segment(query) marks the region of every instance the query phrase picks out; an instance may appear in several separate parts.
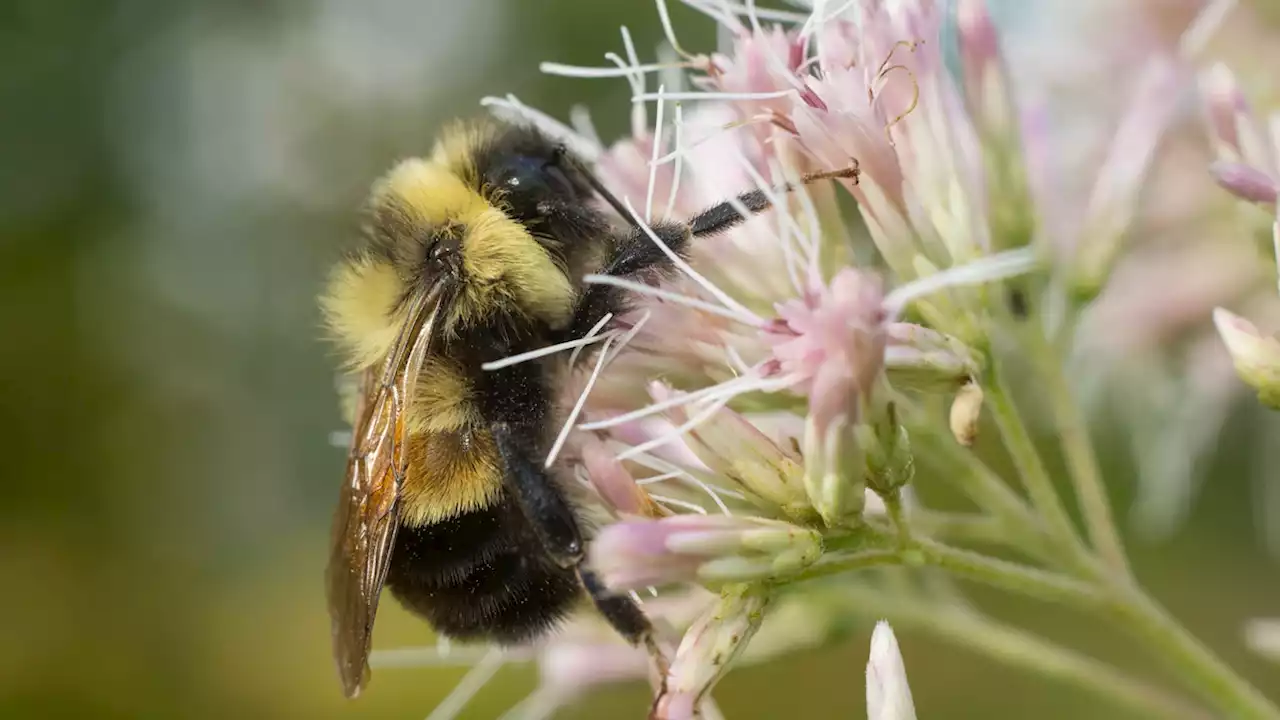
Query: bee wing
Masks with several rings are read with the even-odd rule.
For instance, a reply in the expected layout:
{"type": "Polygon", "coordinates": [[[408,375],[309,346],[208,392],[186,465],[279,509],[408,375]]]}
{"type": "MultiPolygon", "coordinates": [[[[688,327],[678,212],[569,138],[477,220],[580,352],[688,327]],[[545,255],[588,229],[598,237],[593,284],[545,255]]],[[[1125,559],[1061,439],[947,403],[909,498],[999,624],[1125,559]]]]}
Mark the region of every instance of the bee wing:
{"type": "Polygon", "coordinates": [[[346,474],[334,520],[327,583],[334,655],[345,695],[356,697],[369,677],[367,662],[379,596],[388,570],[397,526],[398,498],[407,467],[405,413],[418,373],[433,336],[432,328],[440,306],[439,291],[417,294],[410,305],[409,317],[379,372],[371,368],[364,373],[359,394],[346,474]]]}

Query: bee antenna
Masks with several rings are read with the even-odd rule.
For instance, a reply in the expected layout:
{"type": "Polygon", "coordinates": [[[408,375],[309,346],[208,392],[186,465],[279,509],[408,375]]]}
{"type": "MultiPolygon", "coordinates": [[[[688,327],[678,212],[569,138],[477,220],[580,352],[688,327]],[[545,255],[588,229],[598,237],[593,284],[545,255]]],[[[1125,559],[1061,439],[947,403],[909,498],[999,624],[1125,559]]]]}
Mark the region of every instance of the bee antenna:
{"type": "MultiPolygon", "coordinates": [[[[692,235],[696,237],[716,234],[734,227],[747,219],[734,205],[739,204],[753,215],[769,209],[772,204],[766,192],[759,189],[741,193],[733,200],[721,202],[703,211],[691,218],[688,224],[692,235]]],[[[860,173],[859,163],[855,158],[850,166],[837,170],[816,172],[803,175],[800,179],[800,184],[807,184],[821,180],[832,179],[853,179],[856,184],[860,173]]],[[[783,193],[792,192],[796,186],[788,182],[776,189],[783,193]]]]}

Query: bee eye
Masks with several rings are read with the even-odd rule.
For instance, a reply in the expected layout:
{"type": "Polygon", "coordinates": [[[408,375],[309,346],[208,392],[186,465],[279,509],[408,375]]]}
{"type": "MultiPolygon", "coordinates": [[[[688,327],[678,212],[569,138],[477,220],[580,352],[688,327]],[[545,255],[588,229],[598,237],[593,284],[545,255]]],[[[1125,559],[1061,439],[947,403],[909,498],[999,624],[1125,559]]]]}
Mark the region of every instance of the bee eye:
{"type": "Polygon", "coordinates": [[[493,186],[503,191],[505,200],[514,215],[520,219],[533,219],[542,215],[538,208],[539,202],[554,197],[574,197],[575,193],[571,182],[558,166],[541,158],[522,155],[516,155],[497,165],[486,179],[493,186]]]}

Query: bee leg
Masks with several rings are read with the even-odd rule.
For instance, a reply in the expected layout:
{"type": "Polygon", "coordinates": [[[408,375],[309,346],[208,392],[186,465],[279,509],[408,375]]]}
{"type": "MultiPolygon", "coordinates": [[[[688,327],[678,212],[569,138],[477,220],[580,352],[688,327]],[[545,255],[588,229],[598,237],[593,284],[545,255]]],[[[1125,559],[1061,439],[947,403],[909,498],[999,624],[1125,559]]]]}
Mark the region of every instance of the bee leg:
{"type": "MultiPolygon", "coordinates": [[[[755,215],[771,208],[772,202],[769,195],[762,190],[756,189],[739,194],[734,201],[724,201],[702,211],[689,220],[688,225],[691,235],[697,237],[712,235],[729,230],[755,215]],[[739,210],[739,206],[748,211],[748,215],[743,215],[739,210]]],[[[850,166],[834,170],[817,172],[804,175],[800,179],[800,185],[828,179],[851,179],[856,183],[861,171],[855,158],[850,166]]],[[[773,189],[774,195],[783,195],[796,189],[795,185],[788,183],[773,189]]]]}
{"type": "MultiPolygon", "coordinates": [[[[660,273],[670,271],[674,266],[667,252],[655,242],[643,228],[633,227],[618,236],[615,240],[612,254],[599,273],[616,277],[636,276],[651,271],[660,273]]],[[[570,340],[584,337],[608,312],[617,315],[626,310],[629,291],[611,285],[593,284],[587,286],[577,305],[573,319],[563,339],[570,340]]],[[[667,248],[678,256],[684,256],[690,236],[690,227],[679,223],[661,222],[651,225],[652,232],[667,248]]]]}
{"type": "Polygon", "coordinates": [[[583,557],[582,535],[575,513],[544,467],[545,452],[542,440],[546,431],[549,404],[546,394],[545,382],[537,365],[528,363],[485,373],[476,387],[481,414],[487,421],[499,455],[505,468],[503,475],[505,488],[514,499],[550,557],[561,567],[574,567],[583,557]]]}
{"type": "Polygon", "coordinates": [[[653,625],[636,602],[630,596],[609,591],[595,573],[580,563],[577,572],[583,586],[602,617],[631,644],[644,647],[653,661],[659,684],[656,697],[660,698],[665,694],[667,678],[669,671],[669,661],[659,645],[653,625]]]}

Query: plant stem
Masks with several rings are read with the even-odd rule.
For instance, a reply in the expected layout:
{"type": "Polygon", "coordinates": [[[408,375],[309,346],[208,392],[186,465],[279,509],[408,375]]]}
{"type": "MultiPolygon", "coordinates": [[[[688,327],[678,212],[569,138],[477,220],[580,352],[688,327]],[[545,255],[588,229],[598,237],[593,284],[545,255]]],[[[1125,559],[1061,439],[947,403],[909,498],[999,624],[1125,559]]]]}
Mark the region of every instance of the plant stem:
{"type": "Polygon", "coordinates": [[[883,530],[866,527],[844,542],[837,540],[828,544],[828,551],[812,565],[796,576],[797,580],[807,579],[877,566],[894,565],[930,565],[941,568],[959,576],[1012,591],[1081,608],[1098,608],[1108,599],[1092,585],[1063,575],[949,546],[929,538],[911,537],[903,545],[903,539],[883,530]]]}
{"type": "Polygon", "coordinates": [[[903,554],[895,550],[865,550],[856,552],[834,552],[825,554],[811,566],[790,579],[800,581],[874,567],[904,565],[903,554]]]}
{"type": "Polygon", "coordinates": [[[975,612],[887,593],[863,586],[846,588],[850,604],[876,615],[883,615],[896,625],[900,623],[926,631],[965,649],[984,654],[1012,667],[1032,671],[1068,683],[1128,709],[1143,717],[1202,719],[1207,716],[1184,701],[1096,660],[975,612]]]}
{"type": "Polygon", "coordinates": [[[1079,570],[1091,571],[1095,563],[1082,543],[1058,494],[1021,416],[1013,401],[1006,383],[998,367],[998,361],[993,359],[986,389],[986,395],[1005,445],[1009,452],[1033,505],[1044,518],[1051,536],[1066,554],[1066,559],[1079,570]]]}
{"type": "Polygon", "coordinates": [[[1059,555],[1049,545],[1040,524],[1022,498],[974,453],[958,445],[950,434],[942,430],[936,422],[913,422],[909,429],[912,435],[930,450],[943,456],[947,465],[956,470],[940,478],[956,487],[967,496],[980,508],[992,514],[1004,526],[1005,536],[1001,543],[1041,560],[1049,560],[1059,555]]]}
{"type": "Polygon", "coordinates": [[[913,542],[912,550],[920,555],[923,562],[942,568],[962,577],[1023,594],[1084,609],[1095,608],[1102,604],[1106,598],[1093,585],[1066,576],[956,548],[932,540],[920,538],[913,542]]]}
{"type": "Polygon", "coordinates": [[[912,513],[913,523],[919,530],[920,534],[948,543],[972,543],[994,545],[1004,545],[1008,540],[1007,530],[1001,518],[978,513],[962,513],[921,510],[912,513]]]}
{"type": "Polygon", "coordinates": [[[910,546],[912,534],[906,518],[900,491],[896,489],[890,493],[881,496],[889,516],[898,535],[899,546],[904,549],[910,546]]]}
{"type": "Polygon", "coordinates": [[[1130,586],[1118,591],[1108,606],[1109,614],[1120,624],[1143,639],[1161,658],[1207,701],[1211,702],[1228,717],[1242,719],[1275,720],[1280,717],[1280,709],[1259,691],[1238,675],[1209,649],[1193,636],[1152,599],[1136,587],[1130,586]]]}
{"type": "Polygon", "coordinates": [[[1050,405],[1054,414],[1061,444],[1076,493],[1090,542],[1103,561],[1124,578],[1129,575],[1128,563],[1113,517],[1096,454],[1078,404],[1069,387],[1060,359],[1044,337],[1036,330],[1036,338],[1031,340],[1041,373],[1048,384],[1050,405]]]}

